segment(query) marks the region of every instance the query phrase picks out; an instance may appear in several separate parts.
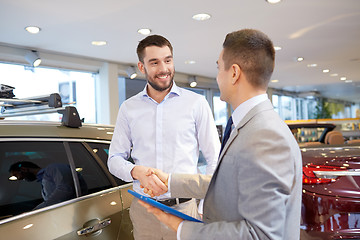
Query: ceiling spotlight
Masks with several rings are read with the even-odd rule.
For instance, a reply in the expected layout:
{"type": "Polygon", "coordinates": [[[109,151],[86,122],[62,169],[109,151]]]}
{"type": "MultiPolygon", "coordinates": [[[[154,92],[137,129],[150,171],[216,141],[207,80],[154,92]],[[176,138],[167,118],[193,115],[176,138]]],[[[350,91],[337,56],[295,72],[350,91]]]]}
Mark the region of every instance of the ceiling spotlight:
{"type": "Polygon", "coordinates": [[[91,44],[95,46],[102,46],[107,45],[107,42],[105,41],[92,41],[91,44]]]}
{"type": "Polygon", "coordinates": [[[27,26],[26,28],[25,26],[25,30],[29,32],[30,33],[35,34],[39,33],[41,29],[39,27],[33,26],[27,26]]]}
{"type": "Polygon", "coordinates": [[[190,76],[188,79],[188,80],[190,87],[194,88],[195,87],[197,86],[197,81],[196,76],[190,76]]]}
{"type": "Polygon", "coordinates": [[[297,60],[299,62],[303,61],[305,59],[302,57],[298,57],[297,60]]]}
{"type": "Polygon", "coordinates": [[[187,60],[186,59],[185,64],[194,64],[197,62],[193,60],[187,60]]]}
{"type": "Polygon", "coordinates": [[[139,29],[138,32],[139,33],[143,35],[149,35],[151,33],[151,29],[145,28],[141,28],[143,29],[139,29]]]}
{"type": "Polygon", "coordinates": [[[275,79],[270,81],[273,83],[278,83],[280,81],[276,79],[275,79]]]}
{"type": "Polygon", "coordinates": [[[131,66],[129,66],[126,70],[126,72],[130,79],[133,79],[137,77],[137,75],[135,67],[131,66]]]}
{"type": "Polygon", "coordinates": [[[274,46],[274,50],[277,51],[281,50],[283,48],[279,46],[274,46]]]}
{"type": "Polygon", "coordinates": [[[33,50],[29,51],[28,51],[25,56],[26,61],[32,66],[35,67],[39,66],[41,62],[41,58],[39,56],[37,51],[33,50]]]}
{"type": "Polygon", "coordinates": [[[317,67],[317,64],[308,64],[307,67],[311,68],[312,67],[317,67]]]}
{"type": "Polygon", "coordinates": [[[341,77],[340,80],[343,81],[347,80],[347,78],[345,77],[341,77]]]}
{"type": "Polygon", "coordinates": [[[193,15],[192,19],[193,18],[195,20],[199,21],[203,21],[207,20],[211,18],[211,15],[204,13],[199,13],[201,14],[197,14],[193,15]]]}
{"type": "Polygon", "coordinates": [[[324,73],[329,73],[331,71],[329,69],[325,69],[321,71],[324,73]]]}
{"type": "Polygon", "coordinates": [[[279,3],[281,0],[266,0],[266,2],[273,4],[279,3]]]}

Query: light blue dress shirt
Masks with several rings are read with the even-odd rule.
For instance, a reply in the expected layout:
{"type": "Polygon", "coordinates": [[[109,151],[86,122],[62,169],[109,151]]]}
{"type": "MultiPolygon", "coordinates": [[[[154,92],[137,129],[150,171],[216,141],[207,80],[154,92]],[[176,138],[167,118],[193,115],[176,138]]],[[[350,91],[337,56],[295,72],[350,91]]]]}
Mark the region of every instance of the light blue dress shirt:
{"type": "MultiPolygon", "coordinates": [[[[111,173],[122,180],[130,182],[134,181],[133,190],[143,194],[139,181],[132,180],[131,171],[135,165],[127,160],[131,156],[136,165],[140,165],[157,168],[169,173],[198,173],[197,165],[199,154],[199,149],[201,149],[207,163],[206,174],[212,174],[216,166],[220,147],[220,143],[218,135],[211,110],[205,98],[202,96],[193,92],[179,87],[174,83],[170,91],[160,104],[147,95],[146,86],[143,91],[125,101],[120,107],[109,152],[108,166],[111,173]]],[[[159,198],[168,198],[167,194],[159,198]]]]}

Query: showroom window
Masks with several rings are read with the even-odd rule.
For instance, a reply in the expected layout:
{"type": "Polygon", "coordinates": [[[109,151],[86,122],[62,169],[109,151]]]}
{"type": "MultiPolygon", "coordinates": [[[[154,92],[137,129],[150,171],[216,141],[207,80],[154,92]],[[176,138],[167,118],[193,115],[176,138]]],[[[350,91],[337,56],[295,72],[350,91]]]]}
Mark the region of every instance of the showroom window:
{"type": "MultiPolygon", "coordinates": [[[[77,71],[38,67],[34,68],[29,66],[3,63],[0,63],[0,83],[14,87],[15,98],[27,98],[37,96],[49,95],[52,93],[59,93],[62,98],[63,105],[70,104],[77,107],[81,119],[84,118],[84,122],[89,123],[96,123],[95,104],[95,73],[77,71]]],[[[45,120],[58,121],[62,115],[56,114],[34,115],[18,118],[32,120],[45,120]]]]}

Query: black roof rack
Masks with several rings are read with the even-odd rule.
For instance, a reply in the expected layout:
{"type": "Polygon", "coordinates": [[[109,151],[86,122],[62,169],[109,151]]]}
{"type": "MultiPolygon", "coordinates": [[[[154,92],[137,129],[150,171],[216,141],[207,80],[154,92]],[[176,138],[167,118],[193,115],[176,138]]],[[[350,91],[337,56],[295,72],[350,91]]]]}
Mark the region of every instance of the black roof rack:
{"type": "Polygon", "coordinates": [[[57,112],[63,115],[62,120],[62,124],[69,127],[79,127],[83,124],[76,109],[74,106],[70,106],[62,107],[62,103],[60,95],[57,93],[53,93],[46,96],[41,96],[30,98],[21,99],[9,98],[0,98],[0,108],[1,106],[0,114],[0,118],[5,118],[21,116],[34,115],[40,114],[53,113],[57,112]]]}

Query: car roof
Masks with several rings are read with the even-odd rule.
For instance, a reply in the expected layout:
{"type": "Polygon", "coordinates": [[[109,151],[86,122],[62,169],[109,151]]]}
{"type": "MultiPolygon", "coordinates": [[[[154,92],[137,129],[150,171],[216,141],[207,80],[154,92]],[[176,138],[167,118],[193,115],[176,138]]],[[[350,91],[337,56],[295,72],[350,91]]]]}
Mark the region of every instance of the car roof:
{"type": "Polygon", "coordinates": [[[114,126],[109,125],[89,124],[84,124],[78,128],[67,127],[59,122],[41,121],[31,121],[9,120],[0,120],[0,138],[9,137],[39,137],[62,138],[79,138],[101,140],[111,140],[114,130],[114,126]]]}

